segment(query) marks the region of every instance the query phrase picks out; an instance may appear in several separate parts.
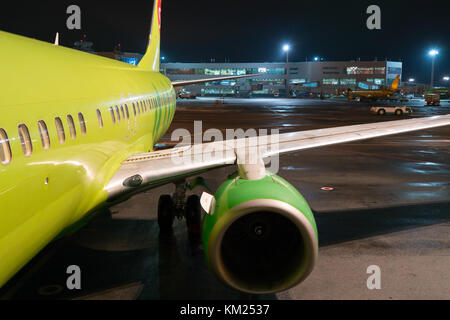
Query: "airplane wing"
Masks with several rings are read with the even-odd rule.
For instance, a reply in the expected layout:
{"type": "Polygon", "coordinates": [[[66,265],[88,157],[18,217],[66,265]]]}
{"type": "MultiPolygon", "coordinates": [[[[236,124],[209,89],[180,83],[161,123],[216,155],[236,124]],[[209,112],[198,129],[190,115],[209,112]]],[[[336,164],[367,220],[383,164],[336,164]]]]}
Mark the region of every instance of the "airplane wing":
{"type": "Polygon", "coordinates": [[[450,114],[441,116],[373,123],[279,134],[256,138],[247,138],[221,141],[191,146],[184,146],[162,151],[135,155],[125,160],[106,187],[108,194],[108,201],[113,202],[148,189],[194,176],[215,168],[237,164],[241,166],[246,164],[241,159],[251,160],[251,156],[256,154],[258,159],[264,159],[281,154],[336,144],[414,131],[418,130],[450,125],[450,114]]]}
{"type": "Polygon", "coordinates": [[[173,87],[177,88],[195,84],[207,83],[210,82],[228,80],[243,78],[253,77],[263,75],[261,74],[252,74],[250,75],[233,76],[225,77],[214,78],[200,79],[192,80],[180,81],[176,81],[172,82],[173,87]]]}

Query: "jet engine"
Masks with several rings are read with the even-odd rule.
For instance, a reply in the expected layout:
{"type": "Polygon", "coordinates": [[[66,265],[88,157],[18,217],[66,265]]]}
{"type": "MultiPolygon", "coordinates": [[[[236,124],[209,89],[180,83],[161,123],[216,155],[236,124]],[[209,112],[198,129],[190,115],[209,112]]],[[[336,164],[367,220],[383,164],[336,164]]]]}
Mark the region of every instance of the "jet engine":
{"type": "Polygon", "coordinates": [[[316,224],[311,210],[304,198],[293,186],[279,176],[268,174],[261,180],[249,180],[241,179],[235,174],[222,184],[210,202],[210,209],[204,219],[202,232],[203,242],[207,263],[217,277],[225,283],[240,291],[255,294],[263,294],[280,292],[295,286],[307,278],[312,271],[318,255],[318,240],[316,224]]]}

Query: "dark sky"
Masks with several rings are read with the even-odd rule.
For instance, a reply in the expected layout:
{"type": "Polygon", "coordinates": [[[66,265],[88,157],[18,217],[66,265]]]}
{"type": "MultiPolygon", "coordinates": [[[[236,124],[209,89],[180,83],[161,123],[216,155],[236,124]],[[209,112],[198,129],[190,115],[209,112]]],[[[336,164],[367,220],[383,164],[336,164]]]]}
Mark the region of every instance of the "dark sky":
{"type": "MultiPolygon", "coordinates": [[[[292,44],[291,61],[311,60],[315,55],[330,60],[349,60],[353,59],[372,60],[376,57],[380,60],[389,59],[404,62],[403,78],[414,77],[421,82],[428,82],[430,77],[431,60],[427,55],[428,49],[435,47],[441,52],[436,61],[436,78],[450,74],[450,54],[449,50],[450,24],[448,1],[437,0],[419,1],[391,0],[344,0],[340,1],[298,0],[255,1],[251,0],[206,1],[202,0],[163,0],[162,53],[172,62],[206,62],[215,57],[217,63],[227,60],[234,62],[247,62],[282,61],[284,57],[280,47],[285,41],[292,44]],[[366,26],[366,8],[372,4],[380,5],[382,14],[382,30],[369,31],[366,26]]],[[[154,1],[124,0],[120,2],[108,1],[59,0],[52,1],[3,1],[0,5],[0,30],[16,33],[47,41],[53,41],[56,31],[61,32],[61,45],[70,46],[85,33],[98,51],[111,51],[115,44],[120,43],[124,51],[144,53],[150,22],[150,14],[154,1]],[[82,31],[69,31],[66,27],[66,8],[71,4],[78,4],[82,10],[82,31]]]]}

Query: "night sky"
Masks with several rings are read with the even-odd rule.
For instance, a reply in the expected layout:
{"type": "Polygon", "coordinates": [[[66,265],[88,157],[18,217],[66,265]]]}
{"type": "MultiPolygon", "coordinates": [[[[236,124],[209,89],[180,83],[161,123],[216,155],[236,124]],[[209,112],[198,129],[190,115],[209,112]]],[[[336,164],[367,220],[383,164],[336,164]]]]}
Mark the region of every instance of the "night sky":
{"type": "MultiPolygon", "coordinates": [[[[426,54],[431,47],[439,48],[440,54],[436,60],[436,82],[440,82],[443,76],[450,74],[450,54],[449,50],[450,24],[448,1],[360,0],[324,1],[317,0],[237,1],[196,1],[162,0],[162,52],[169,62],[207,62],[214,58],[216,62],[266,62],[281,61],[285,59],[281,49],[283,43],[288,42],[293,46],[290,61],[310,61],[315,55],[328,60],[362,60],[387,59],[404,62],[403,78],[415,77],[418,82],[430,82],[431,58],[426,54]],[[380,5],[382,13],[382,29],[374,31],[366,28],[366,8],[372,4],[380,5]]],[[[61,44],[70,47],[86,33],[89,41],[94,42],[94,49],[98,51],[111,51],[116,44],[120,43],[123,51],[144,53],[145,49],[153,1],[124,0],[120,2],[106,1],[61,1],[2,1],[0,8],[0,30],[11,32],[47,41],[53,41],[57,30],[61,35],[61,44]],[[66,8],[72,4],[80,5],[82,12],[82,31],[69,31],[66,27],[66,8]]]]}

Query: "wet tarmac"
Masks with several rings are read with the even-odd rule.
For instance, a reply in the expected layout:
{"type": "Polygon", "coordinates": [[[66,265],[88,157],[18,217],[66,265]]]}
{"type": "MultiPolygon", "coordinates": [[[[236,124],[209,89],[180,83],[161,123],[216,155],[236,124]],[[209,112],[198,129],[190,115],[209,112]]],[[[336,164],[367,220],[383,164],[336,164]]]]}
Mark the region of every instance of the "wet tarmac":
{"type": "MultiPolygon", "coordinates": [[[[427,130],[303,151],[281,157],[279,174],[299,189],[314,210],[319,232],[320,247],[318,263],[311,276],[303,283],[288,291],[274,295],[252,296],[240,293],[226,287],[217,281],[207,268],[200,243],[188,238],[184,221],[176,221],[173,234],[160,236],[156,220],[156,208],[159,195],[175,191],[172,184],[138,195],[100,215],[87,226],[72,236],[52,244],[37,257],[0,292],[0,297],[16,299],[450,299],[450,158],[450,126],[427,130]],[[82,273],[82,289],[71,291],[66,288],[67,268],[70,264],[80,266],[82,273]],[[372,265],[380,266],[381,273],[381,290],[367,289],[367,268],[372,265]]],[[[202,98],[192,101],[180,101],[172,127],[162,140],[162,144],[175,145],[170,133],[180,127],[194,133],[193,122],[202,120],[203,131],[216,127],[223,132],[227,129],[278,129],[282,132],[297,131],[381,121],[398,120],[398,116],[376,116],[369,113],[369,105],[341,100],[281,99],[221,99],[202,98]]],[[[400,118],[429,116],[450,113],[450,103],[444,101],[441,107],[424,107],[422,99],[409,102],[413,107],[413,115],[400,118]]],[[[203,174],[214,191],[235,168],[222,168],[203,174]]]]}

